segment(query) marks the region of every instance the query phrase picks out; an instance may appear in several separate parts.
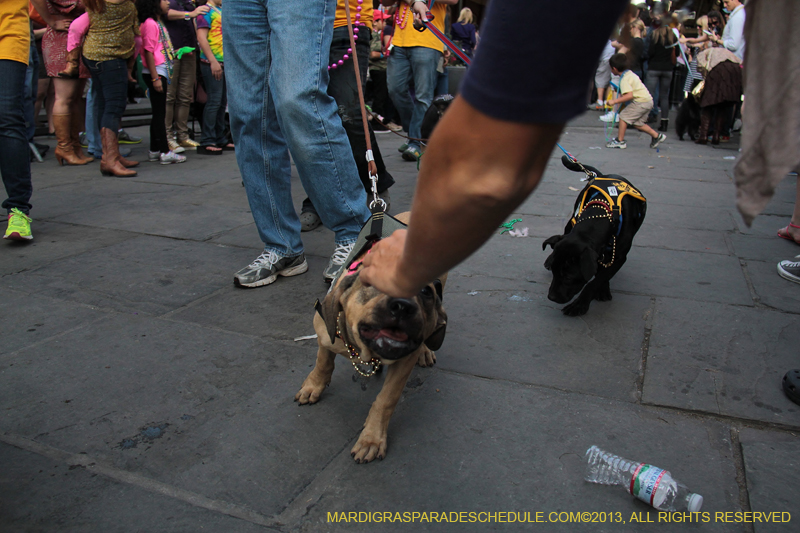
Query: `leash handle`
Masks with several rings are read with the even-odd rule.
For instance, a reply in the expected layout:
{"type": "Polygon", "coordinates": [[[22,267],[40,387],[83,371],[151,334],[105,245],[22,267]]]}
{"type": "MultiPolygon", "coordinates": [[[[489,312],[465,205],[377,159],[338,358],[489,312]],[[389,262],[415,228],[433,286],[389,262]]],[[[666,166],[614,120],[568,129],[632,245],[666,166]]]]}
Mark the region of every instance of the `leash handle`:
{"type": "Polygon", "coordinates": [[[362,120],[367,150],[365,156],[368,163],[368,169],[373,196],[370,206],[381,205],[384,211],[386,207],[386,202],[379,198],[377,188],[377,167],[373,156],[371,140],[369,132],[368,122],[362,84],[358,62],[358,57],[350,12],[349,0],[345,0],[344,3],[347,20],[347,24],[355,76],[362,120]]]}

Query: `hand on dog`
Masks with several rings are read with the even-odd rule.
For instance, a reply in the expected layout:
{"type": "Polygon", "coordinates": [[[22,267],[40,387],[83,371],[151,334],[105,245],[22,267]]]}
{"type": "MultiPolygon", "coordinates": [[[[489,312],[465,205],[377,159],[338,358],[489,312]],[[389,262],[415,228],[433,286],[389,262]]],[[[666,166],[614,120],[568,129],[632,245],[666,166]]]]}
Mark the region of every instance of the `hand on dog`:
{"type": "Polygon", "coordinates": [[[400,267],[407,235],[407,230],[397,230],[390,236],[376,243],[364,258],[362,268],[359,273],[361,282],[369,286],[373,286],[381,292],[397,298],[413,298],[422,287],[411,287],[400,267]]]}

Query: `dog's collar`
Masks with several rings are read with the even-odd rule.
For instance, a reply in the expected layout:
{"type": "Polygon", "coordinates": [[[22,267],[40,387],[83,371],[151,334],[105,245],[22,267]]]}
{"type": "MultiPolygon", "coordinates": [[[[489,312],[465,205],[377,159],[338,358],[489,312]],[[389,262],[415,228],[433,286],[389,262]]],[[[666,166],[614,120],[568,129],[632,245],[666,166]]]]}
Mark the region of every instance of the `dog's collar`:
{"type": "Polygon", "coordinates": [[[347,356],[357,373],[364,377],[371,377],[377,372],[381,365],[381,360],[374,357],[367,363],[360,362],[360,355],[357,349],[351,344],[345,340],[341,333],[340,322],[342,313],[339,312],[336,319],[336,337],[341,339],[347,350],[348,351],[347,356]],[[367,366],[368,370],[362,370],[361,366],[367,366]]]}

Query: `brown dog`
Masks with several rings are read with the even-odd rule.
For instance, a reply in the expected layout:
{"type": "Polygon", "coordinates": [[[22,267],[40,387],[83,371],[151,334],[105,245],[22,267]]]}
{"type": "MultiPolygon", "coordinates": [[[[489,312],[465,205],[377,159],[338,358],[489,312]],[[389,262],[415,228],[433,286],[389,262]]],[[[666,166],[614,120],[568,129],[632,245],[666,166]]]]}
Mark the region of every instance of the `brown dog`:
{"type": "MultiPolygon", "coordinates": [[[[360,257],[352,265],[337,281],[314,316],[314,326],[318,339],[318,349],[316,365],[303,383],[294,400],[302,405],[316,403],[331,380],[336,354],[341,354],[360,365],[356,368],[363,375],[370,375],[381,365],[389,366],[383,387],[372,406],[361,433],[350,453],[357,463],[367,463],[376,458],[383,459],[387,452],[387,430],[390,419],[415,364],[430,366],[436,362],[433,350],[438,350],[444,339],[447,317],[442,306],[442,293],[446,277],[425,287],[418,295],[411,299],[393,298],[361,283],[359,277],[360,257]]],[[[396,219],[407,224],[408,212],[397,215],[396,219]]]]}

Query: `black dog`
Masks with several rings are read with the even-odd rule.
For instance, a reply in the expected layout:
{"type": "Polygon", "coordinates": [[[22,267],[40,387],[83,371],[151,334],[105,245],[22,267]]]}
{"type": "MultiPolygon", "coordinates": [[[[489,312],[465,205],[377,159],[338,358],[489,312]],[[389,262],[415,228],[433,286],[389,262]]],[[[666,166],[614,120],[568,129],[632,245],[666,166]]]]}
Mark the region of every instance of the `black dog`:
{"type": "MultiPolygon", "coordinates": [[[[580,316],[587,312],[592,300],[607,301],[612,299],[609,282],[625,262],[634,237],[644,221],[646,210],[646,199],[630,182],[618,175],[605,176],[595,168],[583,165],[588,170],[595,173],[597,177],[589,181],[576,200],[573,216],[565,228],[564,235],[555,235],[544,241],[542,247],[550,246],[554,249],[543,265],[553,272],[553,278],[547,298],[557,303],[568,303],[580,290],[580,296],[561,311],[568,316],[580,316]]],[[[563,156],[561,161],[568,169],[578,172],[584,171],[578,164],[563,156]]]]}
{"type": "Polygon", "coordinates": [[[701,108],[693,95],[690,92],[686,98],[679,107],[676,119],[676,133],[682,142],[684,134],[688,132],[689,137],[692,141],[696,140],[701,119],[701,108]]]}
{"type": "Polygon", "coordinates": [[[425,113],[421,126],[421,133],[422,139],[428,140],[431,137],[433,130],[453,100],[453,96],[449,94],[443,94],[434,98],[433,102],[425,113]]]}

